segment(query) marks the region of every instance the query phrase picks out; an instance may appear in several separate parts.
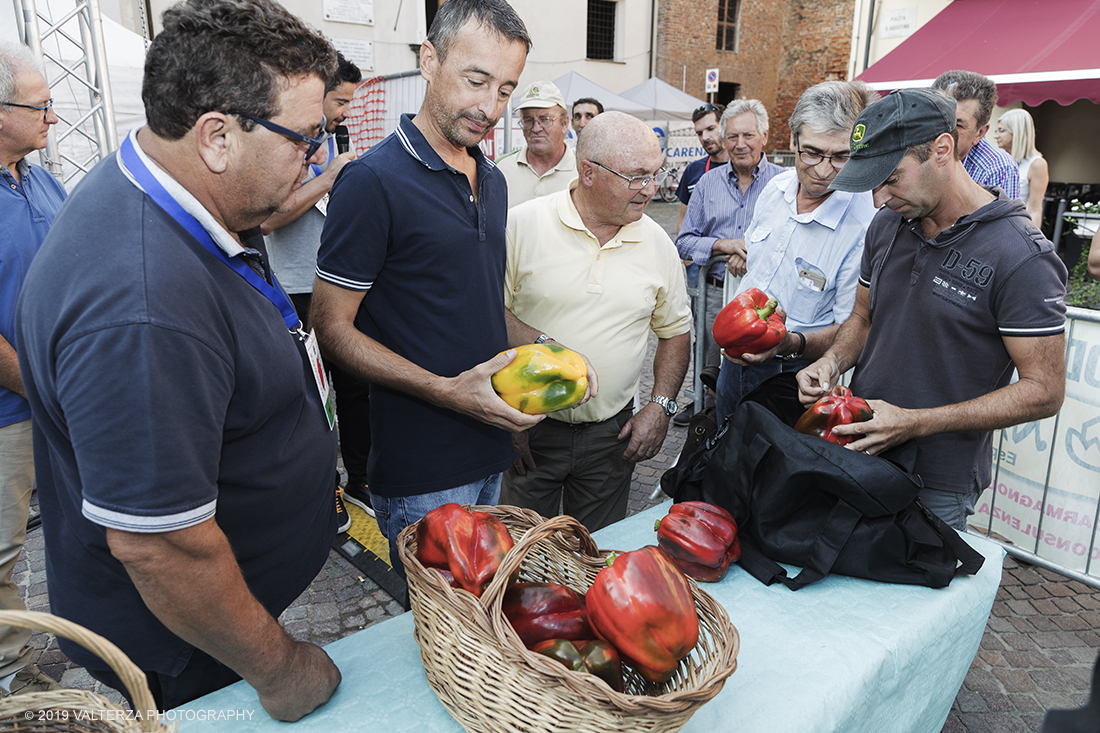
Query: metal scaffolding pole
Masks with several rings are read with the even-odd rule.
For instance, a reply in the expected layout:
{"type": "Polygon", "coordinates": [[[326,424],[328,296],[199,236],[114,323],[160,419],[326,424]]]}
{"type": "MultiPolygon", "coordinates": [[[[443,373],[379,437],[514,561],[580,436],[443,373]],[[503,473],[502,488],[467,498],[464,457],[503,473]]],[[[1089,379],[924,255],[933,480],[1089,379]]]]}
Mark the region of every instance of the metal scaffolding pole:
{"type": "Polygon", "coordinates": [[[82,109],[76,114],[58,114],[59,123],[50,129],[46,148],[40,154],[42,165],[64,183],[83,174],[118,147],[113,101],[110,89],[98,0],[77,0],[73,8],[56,20],[38,11],[36,0],[14,0],[17,18],[22,21],[21,34],[25,43],[44,64],[48,84],[52,90],[59,85],[74,83],[86,88],[89,102],[88,110],[82,109]],[[76,56],[76,60],[65,60],[65,55],[76,56]]]}

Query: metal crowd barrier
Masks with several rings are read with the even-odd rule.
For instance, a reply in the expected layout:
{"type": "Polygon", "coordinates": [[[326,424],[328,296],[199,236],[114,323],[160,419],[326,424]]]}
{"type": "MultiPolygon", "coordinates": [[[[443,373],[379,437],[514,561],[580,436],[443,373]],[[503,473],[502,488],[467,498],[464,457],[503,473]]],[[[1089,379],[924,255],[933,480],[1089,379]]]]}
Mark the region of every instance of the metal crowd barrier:
{"type": "Polygon", "coordinates": [[[1044,567],[1088,585],[1100,589],[1100,544],[1096,528],[1100,520],[1100,312],[1072,307],[1067,309],[1066,350],[1066,396],[1061,410],[1053,417],[1001,430],[994,438],[994,483],[978,498],[977,513],[969,519],[971,530],[1000,543],[1008,553],[1027,562],[1044,567]]]}

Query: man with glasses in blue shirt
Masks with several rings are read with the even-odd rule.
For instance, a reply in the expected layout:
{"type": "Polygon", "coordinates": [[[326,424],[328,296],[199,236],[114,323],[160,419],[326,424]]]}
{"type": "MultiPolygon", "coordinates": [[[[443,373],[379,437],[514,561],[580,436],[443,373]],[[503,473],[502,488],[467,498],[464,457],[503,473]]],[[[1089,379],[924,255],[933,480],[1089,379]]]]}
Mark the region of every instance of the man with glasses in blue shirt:
{"type": "Polygon", "coordinates": [[[786,315],[787,337],[774,348],[759,355],[726,353],[717,382],[718,422],[735,410],[742,397],[763,380],[782,371],[799,371],[828,349],[840,326],[852,312],[865,234],[875,211],[870,194],[830,190],[829,185],[848,160],[850,131],[858,114],[878,96],[861,82],[827,81],[809,88],[799,99],[789,121],[791,147],[796,150],[795,170],[773,177],[758,199],[746,236],[748,266],[737,293],[756,287],[778,300],[786,315]]]}
{"type": "MultiPolygon", "coordinates": [[[[15,309],[30,263],[40,247],[66,195],[61,183],[44,169],[27,161],[29,153],[46,147],[49,128],[58,121],[53,112],[50,91],[34,56],[27,47],[4,43],[0,45],[0,169],[4,185],[0,187],[0,608],[7,610],[26,610],[17,585],[12,580],[12,573],[23,546],[34,480],[31,415],[15,352],[15,309]]],[[[0,626],[0,697],[21,692],[38,692],[60,687],[32,663],[31,630],[0,626]]]]}
{"type": "Polygon", "coordinates": [[[496,162],[508,183],[508,208],[533,198],[565,190],[576,175],[576,157],[565,141],[569,123],[565,101],[559,89],[551,81],[536,81],[527,88],[515,108],[520,116],[526,147],[503,156],[496,162]]]}
{"type": "MultiPolygon", "coordinates": [[[[314,370],[317,350],[270,269],[260,227],[273,213],[293,207],[306,165],[321,162],[324,85],[336,70],[336,55],[328,41],[271,0],[188,0],[165,11],[163,28],[147,51],[143,89],[147,125],[130,133],[117,154],[99,162],[68,201],[29,270],[19,308],[20,363],[34,420],[35,462],[46,547],[50,610],[112,640],[143,670],[159,710],[172,708],[243,678],[254,687],[265,710],[276,720],[297,720],[328,700],[341,675],[322,648],[290,638],[276,618],[313,580],[327,559],[337,526],[334,499],[336,445],[328,406],[314,370]]],[[[102,660],[75,644],[61,641],[62,650],[97,679],[123,692],[126,688],[102,660]]]]}
{"type": "Polygon", "coordinates": [[[504,477],[501,502],[530,508],[546,516],[558,515],[560,505],[592,532],[625,517],[634,464],[654,457],[664,440],[689,360],[690,318],[682,265],[668,234],[643,212],[666,174],[659,140],[644,122],[619,112],[607,112],[590,121],[577,145],[577,177],[567,190],[521,204],[508,212],[508,254],[504,293],[506,305],[514,316],[556,342],[587,355],[600,378],[599,393],[585,404],[553,413],[527,432],[513,434],[518,459],[504,477]],[[651,331],[657,336],[652,394],[642,396],[643,407],[633,412],[651,331]]]}

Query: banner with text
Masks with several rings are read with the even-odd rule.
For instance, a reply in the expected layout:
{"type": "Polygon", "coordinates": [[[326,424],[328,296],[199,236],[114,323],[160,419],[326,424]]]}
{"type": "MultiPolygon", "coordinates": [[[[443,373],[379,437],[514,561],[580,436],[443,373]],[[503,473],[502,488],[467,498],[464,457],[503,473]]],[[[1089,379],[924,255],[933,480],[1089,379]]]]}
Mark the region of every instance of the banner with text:
{"type": "Polygon", "coordinates": [[[1050,418],[1005,429],[994,435],[994,483],[981,496],[969,524],[1002,535],[1008,541],[1059,566],[1100,578],[1100,535],[1096,527],[1100,508],[1100,322],[1093,321],[1094,312],[1085,312],[1084,318],[1072,316],[1067,321],[1066,394],[1060,413],[1050,418]]]}

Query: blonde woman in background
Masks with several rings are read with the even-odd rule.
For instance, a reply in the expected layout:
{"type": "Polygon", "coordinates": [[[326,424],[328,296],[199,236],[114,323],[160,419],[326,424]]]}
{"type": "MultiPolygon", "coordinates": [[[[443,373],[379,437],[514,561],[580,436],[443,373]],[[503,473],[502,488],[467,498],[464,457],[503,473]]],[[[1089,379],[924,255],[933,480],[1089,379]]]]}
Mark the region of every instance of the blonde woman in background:
{"type": "Polygon", "coordinates": [[[1019,167],[1020,197],[1035,224],[1041,228],[1043,201],[1049,181],[1048,163],[1035,148],[1035,129],[1032,117],[1025,109],[1013,109],[1004,114],[998,121],[994,136],[996,143],[1016,160],[1019,167]]]}

